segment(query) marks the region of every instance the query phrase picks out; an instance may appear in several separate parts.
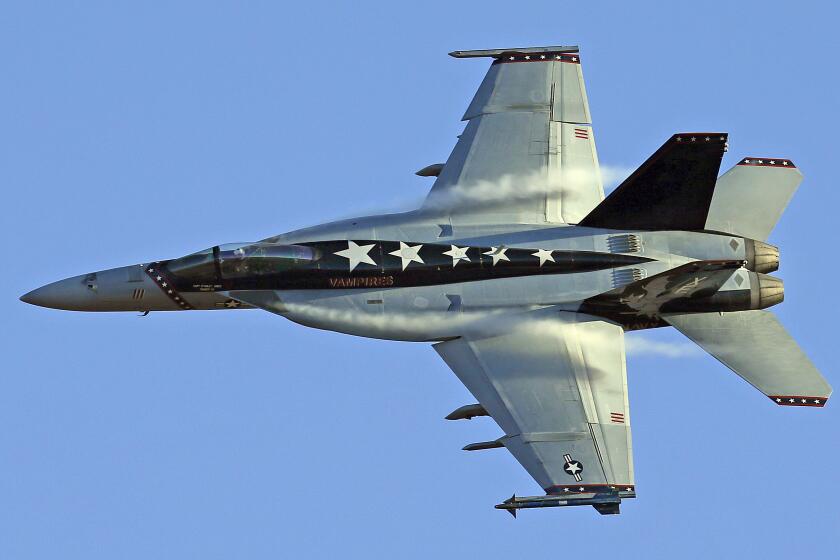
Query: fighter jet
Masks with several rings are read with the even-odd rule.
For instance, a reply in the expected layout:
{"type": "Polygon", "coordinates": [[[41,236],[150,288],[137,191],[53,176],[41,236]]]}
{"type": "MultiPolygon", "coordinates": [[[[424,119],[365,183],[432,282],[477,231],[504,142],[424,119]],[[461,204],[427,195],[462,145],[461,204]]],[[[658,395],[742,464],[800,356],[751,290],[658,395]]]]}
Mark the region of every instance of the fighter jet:
{"type": "Polygon", "coordinates": [[[253,242],[218,245],[183,257],[88,273],[43,286],[21,297],[24,302],[45,307],[81,311],[176,311],[259,308],[306,326],[372,338],[429,343],[477,400],[447,415],[451,421],[489,415],[504,433],[496,440],[466,445],[468,451],[505,447],[545,491],[545,496],[513,497],[495,506],[514,514],[524,508],[591,505],[602,514],[618,514],[622,499],[635,497],[624,339],[625,331],[673,326],[761,392],[775,405],[819,408],[825,406],[832,389],[768,308],[783,302],[783,281],[768,274],[779,268],[779,249],[766,241],[803,177],[792,160],[780,157],[743,157],[731,170],[717,176],[729,137],[720,131],[675,133],[608,196],[604,194],[578,48],[572,45],[451,52],[457,59],[486,58],[493,60],[463,118],[467,123],[446,163],[429,165],[416,173],[435,181],[423,205],[413,211],[332,222],[253,242]]]}

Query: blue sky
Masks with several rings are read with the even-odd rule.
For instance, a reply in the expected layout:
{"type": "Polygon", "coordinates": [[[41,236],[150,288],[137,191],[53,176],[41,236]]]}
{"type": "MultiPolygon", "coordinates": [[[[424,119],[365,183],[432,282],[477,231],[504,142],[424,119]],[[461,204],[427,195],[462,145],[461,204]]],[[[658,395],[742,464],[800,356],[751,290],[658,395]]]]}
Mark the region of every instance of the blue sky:
{"type": "MultiPolygon", "coordinates": [[[[491,421],[446,422],[442,416],[473,399],[427,345],[373,341],[307,329],[257,311],[93,315],[45,310],[20,303],[17,296],[48,281],[93,270],[177,256],[219,243],[253,240],[334,218],[408,207],[430,188],[413,171],[446,158],[461,128],[460,118],[486,69],[486,61],[451,59],[450,50],[546,44],[580,44],[601,163],[634,168],[676,131],[718,130],[731,132],[724,170],[746,155],[792,158],[807,178],[770,240],[781,246],[786,302],[776,311],[825,375],[836,386],[837,244],[837,9],[828,3],[718,2],[529,2],[326,3],[8,3],[0,16],[0,181],[6,210],[0,224],[7,248],[0,301],[3,367],[0,384],[0,558],[168,558],[499,557],[514,554],[578,558],[731,556],[773,558],[831,552],[839,529],[838,404],[822,410],[778,408],[712,359],[699,353],[673,358],[638,353],[628,360],[638,500],[624,502],[622,516],[602,517],[589,507],[525,512],[516,521],[491,506],[512,494],[537,494],[540,490],[504,450],[465,454],[463,444],[498,437],[491,421]]],[[[683,345],[679,333],[661,331],[634,336],[683,345]]]]}

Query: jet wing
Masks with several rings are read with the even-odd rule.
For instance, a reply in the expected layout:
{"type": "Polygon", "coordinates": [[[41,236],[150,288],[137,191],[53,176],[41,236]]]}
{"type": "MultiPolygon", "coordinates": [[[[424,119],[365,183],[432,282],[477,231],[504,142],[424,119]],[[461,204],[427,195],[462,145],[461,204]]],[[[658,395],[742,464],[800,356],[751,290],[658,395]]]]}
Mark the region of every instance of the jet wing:
{"type": "Polygon", "coordinates": [[[472,51],[457,51],[449,54],[457,58],[490,57],[494,60],[463,118],[468,124],[439,174],[425,203],[424,208],[445,210],[451,214],[453,223],[577,223],[604,198],[590,115],[577,47],[538,47],[472,51]]]}
{"type": "MultiPolygon", "coordinates": [[[[526,319],[513,322],[504,334],[473,334],[436,344],[434,348],[505,433],[497,442],[506,447],[550,497],[514,498],[497,507],[514,511],[521,507],[546,507],[558,505],[594,505],[602,513],[617,513],[621,497],[635,497],[623,332],[620,326],[591,316],[565,312],[548,314],[530,313],[526,319]]],[[[470,448],[500,447],[491,443],[470,448]]]]}

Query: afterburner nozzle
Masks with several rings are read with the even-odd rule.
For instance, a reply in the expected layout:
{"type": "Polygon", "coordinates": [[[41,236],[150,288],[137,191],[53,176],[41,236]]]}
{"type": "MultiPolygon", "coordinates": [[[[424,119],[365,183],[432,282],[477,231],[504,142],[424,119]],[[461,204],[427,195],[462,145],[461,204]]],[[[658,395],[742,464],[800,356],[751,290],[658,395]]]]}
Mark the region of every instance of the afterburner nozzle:
{"type": "Polygon", "coordinates": [[[758,296],[757,309],[764,309],[780,303],[784,300],[784,285],[782,280],[765,274],[757,274],[758,280],[758,296]]]}
{"type": "Polygon", "coordinates": [[[759,241],[753,240],[748,240],[747,247],[747,268],[758,273],[768,273],[773,272],[779,269],[780,259],[779,248],[775,246],[759,241]]]}

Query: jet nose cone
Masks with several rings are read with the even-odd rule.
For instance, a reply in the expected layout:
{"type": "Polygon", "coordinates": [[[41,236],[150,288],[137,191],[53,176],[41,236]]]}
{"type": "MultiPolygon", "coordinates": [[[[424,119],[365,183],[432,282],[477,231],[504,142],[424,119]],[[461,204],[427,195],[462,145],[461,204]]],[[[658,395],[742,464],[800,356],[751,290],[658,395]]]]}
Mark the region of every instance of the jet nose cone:
{"type": "Polygon", "coordinates": [[[76,277],[51,283],[31,291],[20,297],[20,300],[26,303],[43,307],[56,309],[75,310],[82,309],[88,296],[86,288],[80,278],[76,277]]]}
{"type": "Polygon", "coordinates": [[[20,301],[34,305],[42,305],[38,302],[40,301],[40,297],[38,293],[40,289],[36,289],[29,292],[19,297],[20,301]]]}

